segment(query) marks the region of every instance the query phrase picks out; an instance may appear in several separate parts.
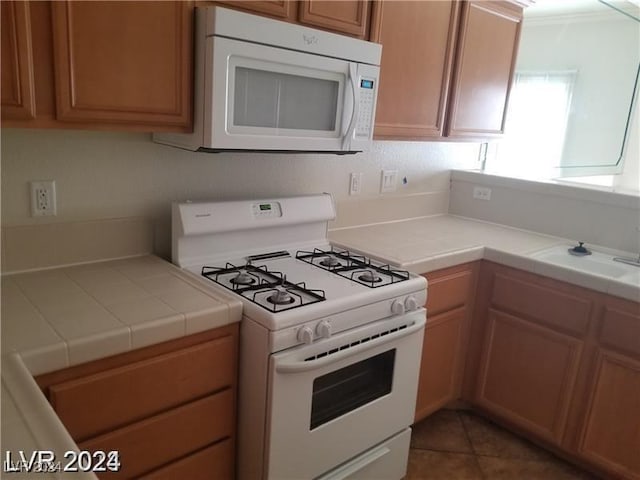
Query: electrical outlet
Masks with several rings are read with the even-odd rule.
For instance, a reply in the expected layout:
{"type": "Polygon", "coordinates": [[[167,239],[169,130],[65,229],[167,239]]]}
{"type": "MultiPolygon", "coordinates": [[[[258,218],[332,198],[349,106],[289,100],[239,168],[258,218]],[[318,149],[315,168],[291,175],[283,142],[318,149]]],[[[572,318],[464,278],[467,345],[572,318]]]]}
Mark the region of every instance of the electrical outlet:
{"type": "Polygon", "coordinates": [[[396,191],[397,185],[398,170],[382,170],[381,177],[381,181],[380,192],[382,193],[387,192],[391,192],[396,191]]]}
{"type": "Polygon", "coordinates": [[[48,181],[34,181],[30,182],[31,202],[31,212],[32,216],[56,216],[56,198],[55,181],[50,180],[48,181]]]}
{"type": "Polygon", "coordinates": [[[350,173],[350,182],[349,195],[360,195],[362,186],[362,181],[363,173],[350,173]]]}
{"type": "Polygon", "coordinates": [[[489,201],[491,197],[491,192],[493,191],[489,188],[485,187],[481,187],[475,186],[473,190],[473,198],[486,201],[489,201]]]}

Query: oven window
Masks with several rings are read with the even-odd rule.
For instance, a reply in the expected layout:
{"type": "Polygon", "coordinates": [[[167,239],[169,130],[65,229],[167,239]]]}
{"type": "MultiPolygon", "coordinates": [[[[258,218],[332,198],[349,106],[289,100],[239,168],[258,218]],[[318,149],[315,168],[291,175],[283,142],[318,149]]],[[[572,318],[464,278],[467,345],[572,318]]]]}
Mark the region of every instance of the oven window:
{"type": "Polygon", "coordinates": [[[310,425],[311,430],[387,394],[391,393],[395,358],[395,348],[375,356],[314,379],[313,386],[312,405],[310,425]]]}
{"type": "Polygon", "coordinates": [[[314,130],[333,132],[336,127],[339,85],[338,81],[254,69],[243,67],[235,68],[234,125],[271,128],[314,130]]]}

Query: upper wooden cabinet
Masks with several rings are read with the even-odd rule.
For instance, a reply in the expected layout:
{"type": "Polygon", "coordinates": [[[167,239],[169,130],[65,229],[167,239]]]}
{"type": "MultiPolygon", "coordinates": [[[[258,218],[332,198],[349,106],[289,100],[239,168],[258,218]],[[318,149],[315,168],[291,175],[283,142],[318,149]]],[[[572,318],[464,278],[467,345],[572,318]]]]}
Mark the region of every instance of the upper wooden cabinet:
{"type": "Polygon", "coordinates": [[[31,25],[29,4],[25,2],[0,2],[1,12],[0,16],[1,24],[1,97],[2,119],[31,119],[35,117],[35,98],[32,45],[31,38],[31,25]]]}
{"type": "Polygon", "coordinates": [[[249,12],[289,21],[311,27],[330,31],[363,39],[368,38],[370,18],[370,0],[343,0],[339,1],[331,0],[302,0],[298,1],[290,0],[273,1],[217,0],[215,3],[249,12]]]}
{"type": "Polygon", "coordinates": [[[192,4],[188,2],[97,2],[68,1],[52,3],[52,13],[57,115],[59,120],[83,123],[119,123],[184,127],[190,127],[192,119],[192,4]]]}
{"type": "Polygon", "coordinates": [[[298,18],[299,22],[303,24],[353,36],[359,38],[367,38],[369,29],[369,10],[370,2],[361,0],[347,0],[338,2],[334,1],[306,0],[302,0],[300,4],[298,18]]]}
{"type": "Polygon", "coordinates": [[[376,4],[377,9],[373,17],[371,39],[383,45],[381,76],[374,137],[384,139],[435,139],[443,137],[466,138],[488,138],[502,134],[507,100],[517,51],[523,9],[519,4],[508,1],[474,1],[460,2],[452,0],[435,2],[390,1],[376,4]]]}
{"type": "Polygon", "coordinates": [[[491,1],[470,1],[464,3],[463,7],[447,126],[446,137],[473,137],[488,138],[501,135],[504,131],[506,108],[517,54],[522,18],[522,8],[507,2],[491,1]]]}
{"type": "Polygon", "coordinates": [[[289,0],[218,0],[214,3],[237,9],[268,16],[282,20],[295,21],[298,7],[297,3],[289,0]]]}
{"type": "Polygon", "coordinates": [[[446,109],[459,12],[459,3],[452,1],[420,2],[408,1],[387,1],[375,5],[378,9],[372,27],[372,40],[383,45],[380,82],[374,134],[375,138],[404,139],[438,138],[443,135],[446,109]]]}

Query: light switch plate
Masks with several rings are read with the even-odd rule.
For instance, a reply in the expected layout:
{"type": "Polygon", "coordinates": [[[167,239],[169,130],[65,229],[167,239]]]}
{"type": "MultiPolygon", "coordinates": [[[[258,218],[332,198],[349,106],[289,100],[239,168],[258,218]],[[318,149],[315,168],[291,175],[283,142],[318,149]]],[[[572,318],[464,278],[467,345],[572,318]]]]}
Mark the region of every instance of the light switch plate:
{"type": "Polygon", "coordinates": [[[362,186],[362,181],[363,173],[350,173],[350,182],[349,195],[360,195],[362,186]]]}
{"type": "Polygon", "coordinates": [[[380,191],[381,193],[390,192],[396,191],[397,187],[398,170],[382,170],[381,177],[381,182],[380,191]]]}

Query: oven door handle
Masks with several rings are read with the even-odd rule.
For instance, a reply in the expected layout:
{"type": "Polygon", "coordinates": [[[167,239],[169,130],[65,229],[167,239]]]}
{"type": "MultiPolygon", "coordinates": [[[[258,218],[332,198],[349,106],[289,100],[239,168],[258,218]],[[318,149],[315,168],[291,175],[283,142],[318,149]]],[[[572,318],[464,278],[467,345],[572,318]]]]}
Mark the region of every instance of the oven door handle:
{"type": "Polygon", "coordinates": [[[427,319],[422,316],[412,325],[397,332],[363,343],[345,349],[318,359],[308,361],[302,360],[288,361],[290,362],[283,361],[276,364],[275,368],[278,373],[298,373],[313,370],[333,363],[367,350],[399,339],[410,335],[424,328],[427,319]]]}

